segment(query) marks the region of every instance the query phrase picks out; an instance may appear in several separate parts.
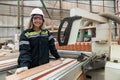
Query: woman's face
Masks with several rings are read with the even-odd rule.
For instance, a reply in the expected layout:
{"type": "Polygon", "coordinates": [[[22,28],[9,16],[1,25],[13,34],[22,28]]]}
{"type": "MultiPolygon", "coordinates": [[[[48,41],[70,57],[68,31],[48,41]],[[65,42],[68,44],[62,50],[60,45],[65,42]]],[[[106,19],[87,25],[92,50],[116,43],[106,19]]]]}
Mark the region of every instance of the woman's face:
{"type": "Polygon", "coordinates": [[[41,15],[35,14],[33,17],[33,24],[35,28],[40,28],[43,23],[43,17],[41,15]]]}

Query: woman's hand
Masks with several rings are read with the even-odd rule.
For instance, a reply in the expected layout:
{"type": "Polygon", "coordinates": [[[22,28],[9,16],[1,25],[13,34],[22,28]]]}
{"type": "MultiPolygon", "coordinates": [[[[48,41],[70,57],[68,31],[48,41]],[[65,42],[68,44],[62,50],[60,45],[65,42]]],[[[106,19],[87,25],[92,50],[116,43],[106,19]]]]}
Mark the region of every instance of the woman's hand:
{"type": "Polygon", "coordinates": [[[28,67],[20,67],[22,68],[17,68],[16,72],[14,73],[17,74],[18,74],[24,71],[28,70],[28,67]]]}

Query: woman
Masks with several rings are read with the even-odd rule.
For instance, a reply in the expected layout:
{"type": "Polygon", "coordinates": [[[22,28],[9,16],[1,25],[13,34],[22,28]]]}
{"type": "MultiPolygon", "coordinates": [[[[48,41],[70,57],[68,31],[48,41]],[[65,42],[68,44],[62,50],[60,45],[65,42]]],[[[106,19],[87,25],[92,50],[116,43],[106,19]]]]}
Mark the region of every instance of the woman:
{"type": "Polygon", "coordinates": [[[57,50],[56,50],[54,42],[55,42],[54,39],[48,30],[43,28],[44,19],[44,15],[41,9],[37,8],[36,8],[32,10],[31,14],[31,18],[29,24],[28,29],[27,29],[24,31],[22,33],[20,37],[19,49],[20,53],[18,60],[18,66],[21,67],[17,69],[16,72],[17,73],[19,73],[28,69],[31,68],[44,64],[49,62],[49,49],[51,53],[56,59],[59,59],[60,57],[58,54],[57,50]]]}

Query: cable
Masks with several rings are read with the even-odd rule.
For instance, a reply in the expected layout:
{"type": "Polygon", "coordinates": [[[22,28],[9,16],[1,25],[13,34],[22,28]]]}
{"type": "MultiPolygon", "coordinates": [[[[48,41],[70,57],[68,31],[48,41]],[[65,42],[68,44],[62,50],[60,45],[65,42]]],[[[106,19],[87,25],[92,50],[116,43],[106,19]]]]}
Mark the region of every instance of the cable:
{"type": "Polygon", "coordinates": [[[68,43],[68,39],[69,41],[70,34],[72,27],[72,25],[74,21],[82,18],[81,16],[75,16],[73,17],[69,17],[65,18],[62,20],[58,30],[58,42],[60,46],[67,45],[68,43]],[[68,22],[67,26],[64,32],[63,38],[64,40],[62,42],[61,37],[61,32],[63,31],[61,31],[64,23],[67,22],[68,22]]]}

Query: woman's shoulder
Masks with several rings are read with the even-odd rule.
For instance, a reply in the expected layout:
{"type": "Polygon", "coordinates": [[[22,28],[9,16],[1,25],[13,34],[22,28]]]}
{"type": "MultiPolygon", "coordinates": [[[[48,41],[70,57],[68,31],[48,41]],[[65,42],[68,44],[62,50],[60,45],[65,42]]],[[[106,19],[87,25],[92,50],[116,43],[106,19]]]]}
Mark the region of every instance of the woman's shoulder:
{"type": "Polygon", "coordinates": [[[28,33],[32,32],[34,30],[30,29],[25,29],[27,30],[23,30],[21,34],[22,35],[26,35],[28,33]]]}

